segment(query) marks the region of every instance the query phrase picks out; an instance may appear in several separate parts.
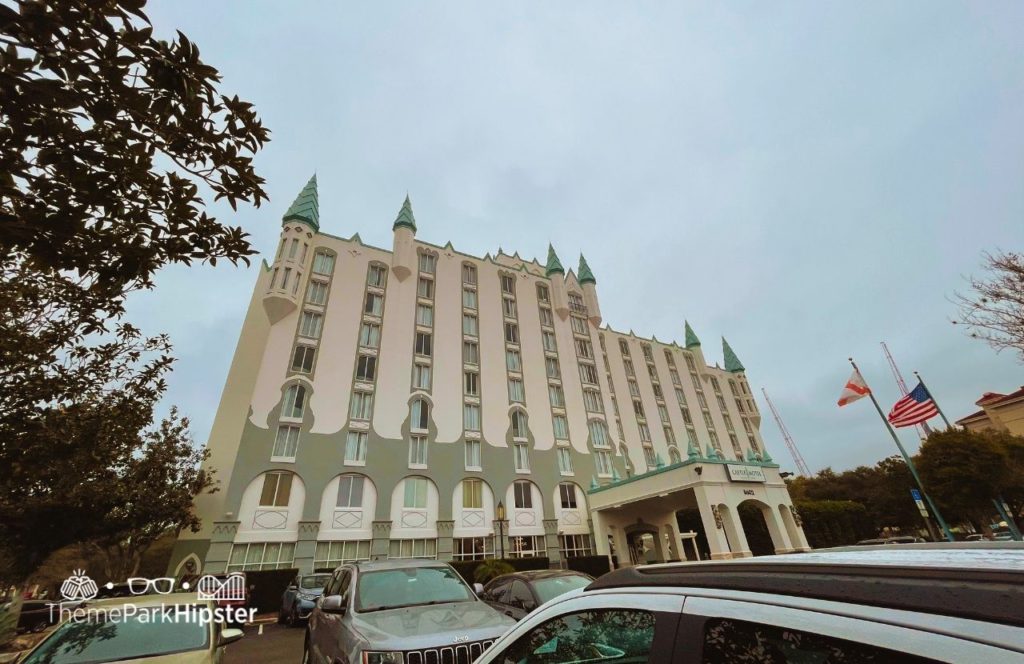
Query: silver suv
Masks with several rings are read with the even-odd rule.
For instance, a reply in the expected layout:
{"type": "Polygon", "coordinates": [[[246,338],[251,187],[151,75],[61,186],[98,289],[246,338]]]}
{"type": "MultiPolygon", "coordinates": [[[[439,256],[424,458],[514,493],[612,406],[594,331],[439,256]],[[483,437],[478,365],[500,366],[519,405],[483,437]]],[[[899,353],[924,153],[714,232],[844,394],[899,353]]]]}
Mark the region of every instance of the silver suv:
{"type": "Polygon", "coordinates": [[[511,628],[516,622],[484,603],[451,566],[437,561],[415,560],[389,560],[347,564],[336,569],[310,615],[304,643],[304,664],[468,664],[476,660],[493,641],[511,628]]]}
{"type": "Polygon", "coordinates": [[[719,664],[851,663],[924,664],[935,662],[966,664],[1024,662],[1024,548],[989,546],[910,544],[716,562],[652,565],[620,570],[605,575],[586,588],[560,596],[530,614],[485,653],[478,664],[548,664],[556,662],[719,664]]]}

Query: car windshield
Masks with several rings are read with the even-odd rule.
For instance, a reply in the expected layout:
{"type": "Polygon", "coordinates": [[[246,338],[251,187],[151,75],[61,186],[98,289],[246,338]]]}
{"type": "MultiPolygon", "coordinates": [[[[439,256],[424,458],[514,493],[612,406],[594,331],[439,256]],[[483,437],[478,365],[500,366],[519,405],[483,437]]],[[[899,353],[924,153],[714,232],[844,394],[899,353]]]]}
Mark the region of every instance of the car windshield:
{"type": "Polygon", "coordinates": [[[331,574],[318,574],[301,577],[300,586],[303,589],[320,589],[324,587],[331,577],[331,574]]]}
{"type": "Polygon", "coordinates": [[[570,591],[585,587],[590,584],[592,580],[587,577],[579,575],[566,575],[540,579],[533,581],[533,587],[540,602],[545,603],[561,595],[570,591]]]}
{"type": "Polygon", "coordinates": [[[470,589],[452,568],[439,567],[412,567],[365,572],[360,575],[357,585],[356,610],[363,612],[418,605],[468,601],[475,599],[470,589]]]}
{"type": "Polygon", "coordinates": [[[210,627],[195,620],[154,619],[147,611],[129,619],[122,614],[116,620],[67,622],[42,643],[22,664],[95,664],[204,649],[208,647],[210,627]]]}

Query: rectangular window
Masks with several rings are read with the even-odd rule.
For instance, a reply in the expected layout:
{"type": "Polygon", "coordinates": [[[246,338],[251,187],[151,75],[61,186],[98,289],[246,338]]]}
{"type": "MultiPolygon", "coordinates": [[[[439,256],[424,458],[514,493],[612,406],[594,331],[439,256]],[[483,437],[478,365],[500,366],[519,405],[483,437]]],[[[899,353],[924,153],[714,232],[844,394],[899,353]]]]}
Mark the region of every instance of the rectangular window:
{"type": "Polygon", "coordinates": [[[680,405],[684,405],[687,403],[684,391],[680,388],[676,388],[675,393],[677,400],[680,405]]]}
{"type": "Polygon", "coordinates": [[[588,333],[587,324],[585,320],[581,318],[575,317],[571,317],[571,328],[574,333],[580,334],[584,334],[584,335],[588,333]]]}
{"type": "Polygon", "coordinates": [[[558,447],[556,448],[560,474],[573,474],[573,469],[571,451],[568,447],[558,447]]]}
{"type": "Polygon", "coordinates": [[[708,404],[704,395],[701,391],[697,393],[698,400],[699,406],[700,404],[701,409],[706,410],[708,409],[708,404]]]}
{"type": "Polygon", "coordinates": [[[433,307],[429,305],[419,304],[416,311],[416,324],[429,327],[433,325],[433,307]]]}
{"type": "Polygon", "coordinates": [[[670,368],[674,368],[675,366],[674,358],[669,350],[665,348],[664,355],[666,362],[670,368]]]}
{"type": "Polygon", "coordinates": [[[310,346],[300,346],[296,347],[293,356],[292,367],[292,371],[303,373],[311,373],[314,364],[315,348],[310,346]]]}
{"type": "Polygon", "coordinates": [[[619,339],[619,346],[621,354],[625,357],[630,357],[630,351],[627,342],[623,339],[619,339]]]}
{"type": "Polygon", "coordinates": [[[528,472],[530,468],[528,449],[528,445],[524,443],[513,443],[514,452],[515,470],[518,472],[528,472]]]}
{"type": "Polygon", "coordinates": [[[477,479],[467,479],[462,481],[462,506],[466,509],[483,509],[483,485],[481,480],[477,479]]]}
{"type": "MultiPolygon", "coordinates": [[[[403,506],[407,509],[426,509],[427,505],[428,479],[421,477],[412,477],[404,480],[404,499],[403,506]]],[[[392,539],[392,544],[396,541],[392,539]]]]}
{"type": "Polygon", "coordinates": [[[586,411],[591,412],[603,412],[602,402],[600,392],[595,390],[584,390],[583,395],[584,403],[586,411]]]}
{"type": "Polygon", "coordinates": [[[471,396],[479,396],[479,374],[475,372],[464,372],[464,378],[465,394],[471,396]]]}
{"type": "Polygon", "coordinates": [[[317,274],[329,276],[333,273],[335,258],[335,256],[320,252],[317,252],[314,257],[313,266],[312,271],[317,274]]]}
{"type": "Polygon", "coordinates": [[[552,352],[557,352],[557,345],[555,336],[553,332],[545,331],[542,334],[542,344],[545,351],[552,352]]]}
{"type": "Polygon", "coordinates": [[[656,383],[652,383],[652,389],[654,396],[658,399],[663,399],[664,397],[663,392],[659,383],[655,382],[656,383]]]}
{"type": "Polygon", "coordinates": [[[481,431],[480,406],[475,404],[464,404],[464,428],[468,431],[481,431]]]}
{"type": "Polygon", "coordinates": [[[541,325],[551,327],[553,327],[553,317],[552,313],[550,309],[545,307],[540,307],[539,312],[541,325]]]}
{"type": "Polygon", "coordinates": [[[295,542],[260,542],[251,543],[233,544],[231,550],[227,568],[228,572],[248,570],[256,571],[263,570],[286,569],[293,566],[295,542]]]}
{"type": "Polygon", "coordinates": [[[505,342],[512,343],[519,344],[518,324],[506,322],[504,326],[505,336],[505,342]]]}
{"type": "Polygon", "coordinates": [[[463,304],[464,308],[477,309],[477,294],[475,290],[467,288],[463,290],[463,304]]]}
{"type": "Polygon", "coordinates": [[[463,343],[463,361],[468,364],[479,365],[478,343],[474,342],[467,342],[469,341],[463,343]]]}
{"type": "Polygon", "coordinates": [[[549,385],[549,394],[550,406],[564,409],[565,405],[564,394],[562,388],[558,385],[549,385]]]}
{"type": "Polygon", "coordinates": [[[594,453],[595,465],[599,476],[612,476],[612,467],[610,453],[604,450],[596,450],[594,453]]]}
{"type": "Polygon", "coordinates": [[[430,333],[416,332],[415,347],[415,354],[423,356],[431,356],[432,352],[432,336],[430,333]]]}
{"type": "Polygon", "coordinates": [[[431,368],[429,365],[419,364],[415,364],[413,370],[413,386],[418,389],[429,390],[431,386],[431,368]]]}
{"type": "Polygon", "coordinates": [[[411,436],[409,448],[409,466],[427,466],[427,440],[426,436],[411,436]]]}
{"type": "Polygon", "coordinates": [[[424,431],[428,429],[429,421],[429,409],[427,403],[424,399],[417,399],[412,402],[410,409],[410,427],[413,429],[423,430],[424,431]]]}
{"type": "Polygon", "coordinates": [[[716,377],[710,375],[709,379],[715,393],[720,395],[721,389],[719,382],[716,377]]]}
{"type": "Polygon", "coordinates": [[[275,458],[282,458],[294,459],[296,454],[299,437],[299,427],[283,425],[278,427],[272,456],[275,458]]]}
{"type": "Polygon", "coordinates": [[[732,421],[729,415],[723,413],[723,419],[725,423],[727,430],[731,432],[734,428],[732,421]]]}
{"type": "Polygon", "coordinates": [[[495,557],[494,548],[494,536],[488,536],[486,537],[473,537],[455,538],[452,540],[453,544],[453,552],[452,556],[454,560],[483,560],[495,557]]]}
{"type": "Polygon", "coordinates": [[[347,462],[365,462],[368,436],[367,432],[359,431],[350,431],[347,435],[344,460],[347,462]]]}
{"type": "Polygon", "coordinates": [[[674,432],[670,426],[664,426],[663,429],[664,433],[667,443],[672,444],[676,443],[676,439],[674,433],[674,432]]]}
{"type": "Polygon", "coordinates": [[[653,448],[647,445],[643,446],[643,451],[646,465],[650,468],[656,467],[657,463],[657,459],[653,448]]]}
{"type": "Polygon", "coordinates": [[[510,401],[520,403],[525,402],[525,394],[522,380],[511,378],[508,382],[510,401]]]}
{"type": "Polygon", "coordinates": [[[692,426],[693,422],[691,414],[689,410],[686,406],[680,406],[680,411],[683,417],[684,423],[688,426],[692,426]]]}
{"type": "Polygon", "coordinates": [[[547,377],[554,379],[560,378],[560,369],[558,359],[548,357],[545,358],[546,372],[547,377]]]}
{"type": "Polygon", "coordinates": [[[638,428],[640,436],[641,441],[646,442],[651,442],[651,434],[649,429],[646,424],[641,422],[642,423],[638,423],[638,428]]]}
{"type": "Polygon", "coordinates": [[[477,284],[477,270],[475,266],[468,264],[464,264],[462,267],[462,277],[463,283],[473,285],[477,284]]]}
{"type": "Polygon", "coordinates": [[[568,439],[569,437],[567,418],[563,415],[554,415],[552,419],[554,434],[555,439],[568,439]]]}
{"type": "Polygon", "coordinates": [[[598,382],[598,375],[595,367],[590,364],[580,364],[580,372],[581,378],[584,383],[596,385],[598,382]]]}
{"type": "Polygon", "coordinates": [[[515,318],[517,314],[516,307],[516,303],[514,299],[508,298],[503,298],[503,316],[511,318],[515,318]]]}
{"type": "Polygon", "coordinates": [[[510,537],[510,550],[508,554],[510,558],[520,558],[543,557],[546,555],[545,535],[525,535],[510,537]]]}
{"type": "Polygon", "coordinates": [[[501,275],[500,277],[501,289],[502,293],[515,295],[515,277],[508,275],[501,275]]]}
{"type": "Polygon", "coordinates": [[[709,430],[714,428],[713,421],[708,411],[704,411],[703,416],[705,424],[709,430]]]}
{"type": "Polygon", "coordinates": [[[674,369],[670,369],[670,375],[672,383],[677,386],[681,385],[681,380],[679,375],[677,371],[673,368],[674,369]]]}
{"type": "Polygon", "coordinates": [[[508,371],[518,372],[522,371],[520,354],[518,350],[508,349],[506,351],[506,365],[508,371]]]}
{"type": "Polygon", "coordinates": [[[336,506],[343,508],[358,508],[362,507],[362,498],[363,494],[364,478],[358,475],[344,475],[339,478],[339,488],[336,506]]]}
{"type": "Polygon", "coordinates": [[[589,535],[560,535],[559,540],[562,555],[564,558],[583,557],[592,556],[592,551],[591,540],[589,535]]]}
{"type": "Polygon", "coordinates": [[[627,376],[634,377],[635,373],[634,367],[631,360],[624,360],[624,364],[625,372],[627,376]]]}
{"type": "Polygon", "coordinates": [[[357,363],[356,376],[356,380],[363,381],[368,381],[372,382],[375,378],[376,364],[377,360],[376,356],[366,355],[359,355],[357,363]]]}
{"type": "Polygon", "coordinates": [[[688,370],[691,372],[696,372],[697,370],[695,363],[692,356],[687,353],[684,357],[686,362],[688,370]]]}
{"type": "Polygon", "coordinates": [[[370,265],[368,271],[368,277],[367,281],[370,286],[381,288],[385,287],[386,273],[386,268],[380,265],[370,265]]]}
{"type": "Polygon", "coordinates": [[[633,379],[628,379],[627,383],[629,391],[631,396],[636,397],[640,396],[639,390],[637,382],[633,379]]]}
{"type": "Polygon", "coordinates": [[[364,308],[364,313],[379,317],[382,315],[383,299],[381,295],[367,292],[364,308]]]}
{"type": "Polygon", "coordinates": [[[314,569],[333,569],[340,565],[345,563],[366,560],[370,560],[370,548],[371,540],[325,541],[317,541],[313,565],[314,569]]]}
{"type": "Polygon", "coordinates": [[[748,435],[753,435],[752,427],[748,420],[744,419],[742,419],[742,420],[744,427],[745,430],[748,435]]]}
{"type": "Polygon", "coordinates": [[[745,408],[741,399],[737,398],[738,399],[734,399],[735,403],[736,406],[739,413],[744,414],[745,412],[745,408]]]}
{"type": "Polygon", "coordinates": [[[433,291],[434,283],[431,279],[420,277],[418,281],[417,292],[417,296],[420,297],[430,299],[433,297],[433,291]]]}
{"type": "Polygon", "coordinates": [[[381,327],[378,323],[367,323],[365,322],[361,324],[359,345],[373,349],[379,347],[381,327]]]}
{"type": "Polygon", "coordinates": [[[463,334],[471,336],[479,336],[478,323],[478,319],[475,315],[463,314],[463,334]]]}
{"type": "Polygon", "coordinates": [[[432,559],[436,558],[436,539],[391,539],[389,546],[389,558],[409,558],[432,559]]]}
{"type": "Polygon", "coordinates": [[[549,302],[550,300],[548,287],[542,284],[538,284],[537,289],[537,294],[539,302],[549,302]]]}
{"type": "Polygon", "coordinates": [[[568,483],[560,483],[559,488],[560,503],[562,509],[577,509],[578,503],[577,504],[576,488],[574,484],[568,483]]]}
{"type": "Polygon", "coordinates": [[[419,271],[430,274],[435,273],[436,267],[436,256],[425,253],[419,253],[419,271]]]}
{"type": "Polygon", "coordinates": [[[592,446],[596,448],[605,448],[609,447],[607,436],[607,430],[603,422],[599,420],[592,420],[588,425],[592,446]]]}
{"type": "Polygon", "coordinates": [[[668,410],[667,410],[666,406],[660,404],[656,407],[658,408],[659,416],[662,422],[666,424],[670,422],[668,410]]]}
{"type": "Polygon", "coordinates": [[[517,481],[513,483],[514,491],[514,507],[517,509],[532,509],[533,505],[532,484],[527,481],[517,481]]]}
{"type": "Polygon", "coordinates": [[[470,440],[465,442],[465,465],[466,469],[472,469],[476,470],[482,468],[481,457],[481,442],[478,440],[470,440]]]}
{"type": "Polygon", "coordinates": [[[328,287],[325,283],[313,280],[311,280],[308,285],[306,299],[308,303],[322,306],[326,304],[327,299],[328,287]]]}
{"type": "Polygon", "coordinates": [[[369,420],[372,414],[373,400],[373,393],[367,392],[353,392],[350,413],[351,419],[364,420],[369,420]]]}
{"type": "Polygon", "coordinates": [[[582,298],[579,294],[571,293],[568,296],[570,308],[573,312],[584,314],[586,314],[586,308],[582,298]]]}
{"type": "Polygon", "coordinates": [[[259,505],[262,507],[287,507],[290,499],[290,491],[293,477],[292,473],[286,472],[272,472],[264,474],[264,482],[259,505]]]}

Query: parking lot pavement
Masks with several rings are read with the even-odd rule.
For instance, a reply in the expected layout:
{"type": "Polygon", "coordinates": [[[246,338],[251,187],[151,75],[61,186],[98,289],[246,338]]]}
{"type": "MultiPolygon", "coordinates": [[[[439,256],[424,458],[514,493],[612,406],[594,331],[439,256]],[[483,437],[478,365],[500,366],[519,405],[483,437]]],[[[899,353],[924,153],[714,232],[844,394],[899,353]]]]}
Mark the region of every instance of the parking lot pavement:
{"type": "Polygon", "coordinates": [[[244,628],[245,637],[239,641],[226,647],[224,664],[272,663],[295,664],[301,662],[305,628],[289,628],[272,622],[249,625],[244,628]]]}

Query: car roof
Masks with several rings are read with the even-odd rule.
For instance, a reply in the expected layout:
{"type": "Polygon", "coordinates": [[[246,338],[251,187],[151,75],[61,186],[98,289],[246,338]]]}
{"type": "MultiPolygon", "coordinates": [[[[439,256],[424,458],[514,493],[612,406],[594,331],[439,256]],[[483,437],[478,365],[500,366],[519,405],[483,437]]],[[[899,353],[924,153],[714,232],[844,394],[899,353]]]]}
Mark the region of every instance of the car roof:
{"type": "Polygon", "coordinates": [[[730,560],[649,565],[618,570],[603,576],[587,587],[587,591],[611,588],[662,586],[725,589],[804,597],[947,615],[1024,626],[1024,546],[990,546],[974,544],[939,544],[863,546],[803,553],[730,560]]]}
{"type": "Polygon", "coordinates": [[[584,573],[573,570],[551,569],[542,569],[540,570],[527,570],[519,571],[496,577],[495,580],[503,578],[521,578],[528,581],[563,576],[589,576],[584,573]]]}
{"type": "Polygon", "coordinates": [[[211,600],[199,599],[196,593],[184,592],[179,593],[135,595],[124,597],[117,597],[96,599],[86,602],[87,606],[94,606],[106,607],[127,604],[133,604],[139,606],[166,604],[170,605],[181,604],[208,604],[211,600]]]}
{"type": "Polygon", "coordinates": [[[392,559],[369,561],[359,561],[352,563],[359,571],[373,571],[395,569],[420,568],[434,568],[441,567],[450,568],[450,565],[441,561],[430,559],[392,559]]]}

